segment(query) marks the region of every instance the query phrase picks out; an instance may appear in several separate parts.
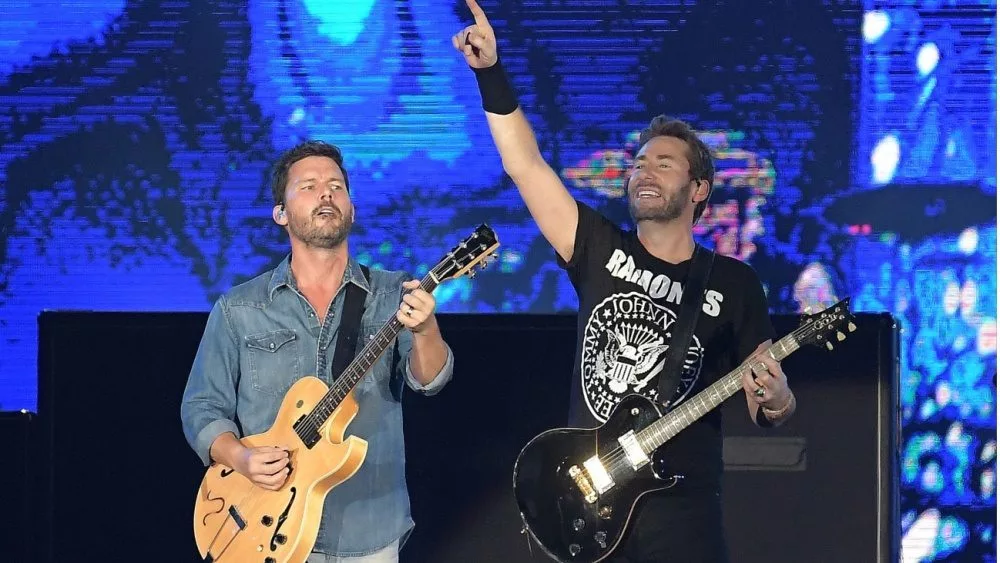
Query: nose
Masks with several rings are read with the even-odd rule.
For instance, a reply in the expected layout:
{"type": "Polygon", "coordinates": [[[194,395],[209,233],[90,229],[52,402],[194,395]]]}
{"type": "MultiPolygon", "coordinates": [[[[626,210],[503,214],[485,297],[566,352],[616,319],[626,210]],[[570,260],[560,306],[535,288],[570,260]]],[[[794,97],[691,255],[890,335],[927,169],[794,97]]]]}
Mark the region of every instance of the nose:
{"type": "Polygon", "coordinates": [[[630,191],[634,190],[639,184],[653,180],[652,177],[645,168],[641,169],[634,170],[631,176],[629,184],[630,191]]]}

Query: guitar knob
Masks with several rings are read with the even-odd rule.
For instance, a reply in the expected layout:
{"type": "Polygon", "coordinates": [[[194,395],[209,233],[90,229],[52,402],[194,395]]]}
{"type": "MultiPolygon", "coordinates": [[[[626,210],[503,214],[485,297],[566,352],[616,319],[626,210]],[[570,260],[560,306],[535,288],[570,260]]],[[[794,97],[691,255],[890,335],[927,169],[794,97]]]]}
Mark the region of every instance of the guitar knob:
{"type": "Polygon", "coordinates": [[[601,506],[598,512],[599,517],[606,520],[610,518],[612,514],[612,510],[610,506],[604,505],[606,506],[601,506]]]}
{"type": "Polygon", "coordinates": [[[286,535],[282,534],[277,534],[274,539],[277,544],[284,545],[287,540],[287,539],[286,535]]]}
{"type": "Polygon", "coordinates": [[[262,517],[261,522],[264,526],[271,526],[273,522],[273,518],[269,516],[266,515],[262,517]]]}
{"type": "Polygon", "coordinates": [[[571,556],[577,556],[580,552],[582,547],[578,544],[574,543],[568,546],[569,551],[571,556]]]}
{"type": "Polygon", "coordinates": [[[601,549],[606,549],[607,545],[606,541],[607,535],[605,531],[600,531],[594,534],[594,538],[596,542],[600,545],[601,549]]]}
{"type": "Polygon", "coordinates": [[[583,519],[578,518],[573,521],[573,527],[574,531],[580,531],[585,527],[585,523],[583,519]]]}

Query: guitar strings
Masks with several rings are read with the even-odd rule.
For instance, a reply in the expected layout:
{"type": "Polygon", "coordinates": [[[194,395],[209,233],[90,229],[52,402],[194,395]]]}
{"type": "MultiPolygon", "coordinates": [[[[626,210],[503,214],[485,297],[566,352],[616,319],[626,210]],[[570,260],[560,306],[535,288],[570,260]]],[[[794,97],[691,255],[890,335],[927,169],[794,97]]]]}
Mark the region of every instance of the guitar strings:
{"type": "MultiPolygon", "coordinates": [[[[623,463],[623,460],[627,460],[627,455],[621,446],[617,446],[607,454],[598,458],[601,463],[607,467],[609,473],[615,473],[623,469],[631,469],[631,463],[627,462],[623,463]]],[[[751,368],[751,365],[758,356],[754,356],[745,361],[735,369],[719,380],[722,381],[738,372],[741,378],[745,369],[751,368]]],[[[812,323],[808,323],[795,329],[789,334],[795,337],[796,341],[803,335],[809,332],[812,323]]],[[[776,342],[772,347],[777,345],[776,342]]]]}
{"type": "MultiPolygon", "coordinates": [[[[371,363],[352,384],[347,384],[353,377],[344,378],[343,375],[358,371],[358,367],[367,360],[369,354],[359,354],[337,379],[328,391],[318,402],[303,422],[295,431],[299,438],[303,438],[304,433],[318,433],[319,429],[326,423],[342,402],[385,351],[371,359],[371,363]],[[329,411],[321,418],[319,414],[321,406],[329,411]]],[[[397,318],[393,317],[388,320],[372,338],[372,342],[388,341],[383,345],[388,346],[403,327],[397,318]]],[[[429,291],[435,286],[434,275],[437,272],[433,271],[421,281],[420,288],[429,291]]]]}

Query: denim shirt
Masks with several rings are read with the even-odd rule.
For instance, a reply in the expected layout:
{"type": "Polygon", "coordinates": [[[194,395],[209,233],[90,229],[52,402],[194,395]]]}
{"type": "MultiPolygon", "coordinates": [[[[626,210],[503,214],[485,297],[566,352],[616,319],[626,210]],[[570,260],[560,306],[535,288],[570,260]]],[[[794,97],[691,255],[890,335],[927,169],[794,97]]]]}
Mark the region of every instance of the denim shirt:
{"type": "MultiPolygon", "coordinates": [[[[356,352],[397,312],[403,293],[402,283],[409,278],[403,273],[371,269],[369,286],[356,260],[350,259],[342,283],[321,325],[305,297],[297,290],[290,269],[290,255],[274,269],[228,291],[213,306],[182,398],[181,415],[184,436],[206,466],[210,463],[210,444],[227,430],[238,437],[266,432],[274,422],[284,394],[297,379],[312,374],[330,385],[337,374],[330,373],[347,283],[353,283],[366,291],[365,303],[356,352]]],[[[413,526],[405,477],[401,399],[404,380],[414,391],[432,396],[452,378],[453,356],[449,347],[443,370],[425,387],[415,380],[408,366],[413,334],[404,327],[391,347],[354,388],[360,411],[347,428],[346,436],[354,435],[368,441],[367,454],[357,473],[328,492],[314,551],[334,556],[357,556],[375,552],[400,538],[402,543],[413,526]]]]}

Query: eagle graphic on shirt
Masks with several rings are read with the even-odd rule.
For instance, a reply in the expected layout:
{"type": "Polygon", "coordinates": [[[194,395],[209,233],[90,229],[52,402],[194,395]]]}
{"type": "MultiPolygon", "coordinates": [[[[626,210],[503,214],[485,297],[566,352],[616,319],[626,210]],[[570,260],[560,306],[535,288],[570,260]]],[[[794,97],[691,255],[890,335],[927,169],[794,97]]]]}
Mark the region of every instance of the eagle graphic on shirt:
{"type": "MultiPolygon", "coordinates": [[[[609,296],[593,309],[584,330],[581,364],[582,390],[589,410],[594,418],[604,423],[620,400],[630,394],[640,394],[654,401],[658,400],[658,383],[670,346],[673,326],[677,318],[673,311],[656,303],[649,296],[636,292],[609,296]]],[[[684,399],[693,387],[700,373],[704,351],[698,338],[694,334],[684,359],[678,390],[670,407],[684,399]]]]}

